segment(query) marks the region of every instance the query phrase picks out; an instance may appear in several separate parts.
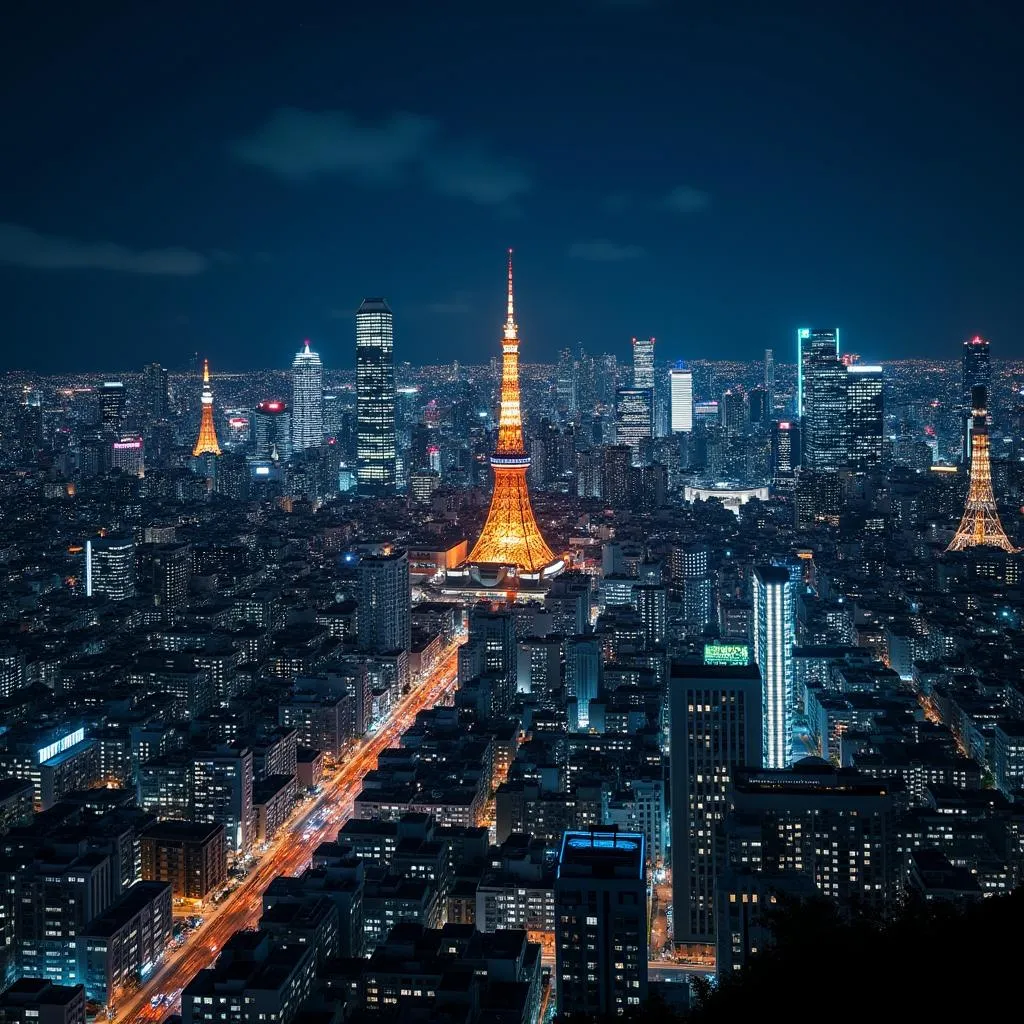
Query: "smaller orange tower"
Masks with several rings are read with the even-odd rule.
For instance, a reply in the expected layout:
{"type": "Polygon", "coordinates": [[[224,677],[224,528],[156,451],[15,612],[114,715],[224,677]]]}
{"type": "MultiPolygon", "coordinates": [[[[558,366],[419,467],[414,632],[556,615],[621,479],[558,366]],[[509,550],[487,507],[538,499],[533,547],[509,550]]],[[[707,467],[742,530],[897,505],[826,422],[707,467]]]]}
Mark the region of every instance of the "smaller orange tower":
{"type": "Polygon", "coordinates": [[[996,547],[1012,555],[1018,552],[1007,536],[1000,520],[992,486],[989,451],[990,443],[988,432],[988,404],[987,387],[974,386],[971,393],[972,405],[971,456],[969,490],[964,512],[958,529],[946,551],[956,552],[975,547],[996,547]]]}
{"type": "Polygon", "coordinates": [[[193,456],[197,457],[204,454],[221,455],[221,450],[216,433],[213,416],[213,397],[210,385],[210,376],[208,360],[204,360],[202,403],[202,416],[199,434],[193,450],[193,456]]]}

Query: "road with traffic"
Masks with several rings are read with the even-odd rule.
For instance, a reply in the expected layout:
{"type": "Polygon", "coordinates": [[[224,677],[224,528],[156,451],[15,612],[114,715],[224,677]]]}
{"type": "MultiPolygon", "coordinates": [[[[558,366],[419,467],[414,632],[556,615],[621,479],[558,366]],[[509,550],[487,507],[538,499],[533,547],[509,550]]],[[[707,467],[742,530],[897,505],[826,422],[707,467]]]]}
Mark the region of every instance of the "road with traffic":
{"type": "Polygon", "coordinates": [[[237,931],[255,927],[262,915],[262,896],[275,876],[299,874],[308,865],[317,846],[333,839],[341,825],[351,816],[355,797],[359,794],[364,776],[376,766],[380,752],[396,744],[404,731],[412,725],[418,712],[445,702],[456,686],[458,642],[449,647],[426,678],[396,704],[392,714],[377,732],[364,738],[324,784],[320,794],[300,806],[251,871],[221,904],[209,908],[202,923],[190,934],[182,945],[169,947],[151,975],[138,988],[112,1007],[115,1020],[126,1022],[140,1020],[159,1021],[179,1008],[181,991],[198,972],[213,965],[227,940],[237,931]],[[160,1005],[152,1006],[153,999],[160,999],[160,1005]]]}

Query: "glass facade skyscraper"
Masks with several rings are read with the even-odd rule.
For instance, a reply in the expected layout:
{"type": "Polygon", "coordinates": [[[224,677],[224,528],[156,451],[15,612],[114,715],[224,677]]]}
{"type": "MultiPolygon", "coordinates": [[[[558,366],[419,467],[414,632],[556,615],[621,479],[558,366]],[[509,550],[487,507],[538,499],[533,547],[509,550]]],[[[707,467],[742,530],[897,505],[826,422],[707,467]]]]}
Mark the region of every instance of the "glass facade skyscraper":
{"type": "Polygon", "coordinates": [[[835,357],[821,355],[810,358],[805,366],[803,379],[804,397],[804,412],[801,422],[803,438],[803,464],[809,470],[819,472],[837,472],[846,465],[848,456],[847,379],[847,367],[835,357]]]}
{"type": "Polygon", "coordinates": [[[846,368],[847,410],[849,441],[847,464],[854,471],[866,471],[881,464],[882,458],[884,423],[883,394],[883,372],[881,366],[856,364],[846,368]]]}
{"type": "Polygon", "coordinates": [[[366,298],[356,312],[357,461],[357,483],[360,494],[379,496],[394,493],[397,487],[397,464],[395,408],[396,396],[393,357],[393,313],[383,298],[366,298]]]}
{"type": "Polygon", "coordinates": [[[616,392],[616,440],[619,445],[627,445],[632,449],[634,465],[641,464],[643,457],[640,449],[645,442],[649,442],[653,436],[653,390],[648,388],[623,388],[616,392]]]}
{"type": "Polygon", "coordinates": [[[797,333],[798,348],[797,355],[797,391],[795,413],[799,416],[805,415],[805,390],[808,365],[813,359],[837,360],[839,355],[839,328],[800,328],[797,333]]]}
{"type": "Polygon", "coordinates": [[[655,389],[654,361],[655,338],[644,339],[632,338],[633,352],[633,387],[655,389]]]}
{"type": "Polygon", "coordinates": [[[763,754],[765,767],[784,768],[790,763],[793,726],[794,673],[793,648],[795,639],[793,586],[787,569],[763,564],[755,568],[753,576],[753,627],[754,659],[760,670],[762,683],[763,754]]]}
{"type": "Polygon", "coordinates": [[[319,447],[323,441],[323,367],[319,355],[311,350],[308,339],[293,360],[292,373],[293,398],[292,403],[292,450],[298,452],[308,448],[319,447]]]}

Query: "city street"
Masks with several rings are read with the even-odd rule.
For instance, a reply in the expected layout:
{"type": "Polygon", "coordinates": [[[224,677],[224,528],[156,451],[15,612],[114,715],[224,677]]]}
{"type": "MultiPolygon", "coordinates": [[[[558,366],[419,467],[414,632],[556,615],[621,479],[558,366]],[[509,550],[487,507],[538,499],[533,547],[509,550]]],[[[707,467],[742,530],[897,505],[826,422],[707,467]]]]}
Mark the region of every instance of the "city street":
{"type": "Polygon", "coordinates": [[[240,885],[219,905],[209,909],[203,922],[180,947],[169,947],[160,963],[138,989],[113,1008],[115,1020],[128,1022],[138,1020],[161,1021],[180,1006],[181,991],[200,970],[212,966],[224,944],[236,931],[256,927],[262,912],[262,897],[272,880],[279,875],[297,875],[307,866],[316,847],[323,842],[333,840],[340,826],[351,816],[354,798],[360,793],[363,777],[375,767],[381,751],[395,744],[420,711],[443,702],[456,689],[458,641],[440,658],[428,677],[397,703],[393,714],[379,731],[363,740],[333,776],[324,780],[323,791],[313,800],[303,804],[240,885]],[[152,999],[163,997],[160,1006],[151,1006],[152,999]]]}

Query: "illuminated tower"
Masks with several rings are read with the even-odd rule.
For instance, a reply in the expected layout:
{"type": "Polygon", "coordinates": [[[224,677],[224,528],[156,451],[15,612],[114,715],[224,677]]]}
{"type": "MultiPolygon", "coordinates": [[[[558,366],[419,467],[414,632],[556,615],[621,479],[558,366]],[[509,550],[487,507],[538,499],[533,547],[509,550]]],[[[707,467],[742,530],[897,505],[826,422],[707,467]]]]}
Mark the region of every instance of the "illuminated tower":
{"type": "Polygon", "coordinates": [[[983,385],[973,386],[971,394],[972,412],[970,483],[965,509],[961,522],[946,551],[959,551],[978,546],[998,547],[1011,554],[1017,551],[1006,535],[1000,520],[992,488],[989,452],[987,390],[983,385]]]}
{"type": "Polygon", "coordinates": [[[534,518],[527,486],[527,475],[530,459],[525,450],[521,415],[518,364],[519,337],[514,315],[512,267],[512,250],[508,252],[507,316],[502,339],[503,358],[499,428],[496,450],[490,460],[494,475],[493,494],[486,522],[468,560],[472,565],[492,564],[516,567],[518,574],[551,576],[562,566],[544,540],[534,518]]]}
{"type": "Polygon", "coordinates": [[[319,448],[323,441],[323,368],[319,354],[311,350],[307,339],[303,348],[296,354],[292,366],[292,446],[294,453],[310,448],[319,448]]]}
{"type": "Polygon", "coordinates": [[[208,360],[204,360],[202,402],[202,416],[199,434],[193,450],[193,456],[197,457],[206,454],[220,456],[221,452],[216,433],[213,416],[213,397],[210,382],[210,374],[208,364],[208,360]]]}

